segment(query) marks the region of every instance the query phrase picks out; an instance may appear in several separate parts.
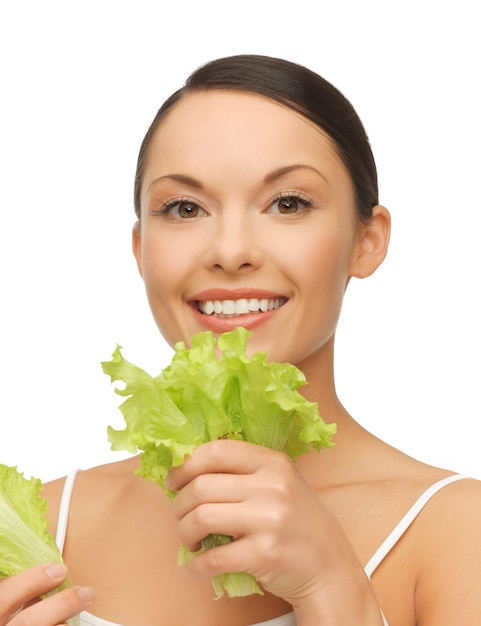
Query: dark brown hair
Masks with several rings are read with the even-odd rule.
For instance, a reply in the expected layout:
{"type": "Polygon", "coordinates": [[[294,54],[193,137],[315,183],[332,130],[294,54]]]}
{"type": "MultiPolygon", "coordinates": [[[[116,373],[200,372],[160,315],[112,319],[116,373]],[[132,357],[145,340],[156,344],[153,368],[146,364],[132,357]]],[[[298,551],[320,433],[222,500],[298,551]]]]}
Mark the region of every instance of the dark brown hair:
{"type": "Polygon", "coordinates": [[[186,95],[194,92],[218,89],[229,89],[255,93],[272,99],[301,114],[327,133],[335,145],[341,159],[351,176],[355,190],[357,207],[361,220],[369,220],[373,208],[378,202],[378,191],[376,166],[367,135],[354,108],[341,92],[325,79],[303,66],[281,59],[256,55],[238,55],[214,60],[200,67],[189,76],[184,86],[169,97],[158,111],[141,145],[138,160],[135,180],[134,199],[135,212],[140,218],[140,201],[142,181],[151,142],[158,127],[169,111],[186,95]]]}

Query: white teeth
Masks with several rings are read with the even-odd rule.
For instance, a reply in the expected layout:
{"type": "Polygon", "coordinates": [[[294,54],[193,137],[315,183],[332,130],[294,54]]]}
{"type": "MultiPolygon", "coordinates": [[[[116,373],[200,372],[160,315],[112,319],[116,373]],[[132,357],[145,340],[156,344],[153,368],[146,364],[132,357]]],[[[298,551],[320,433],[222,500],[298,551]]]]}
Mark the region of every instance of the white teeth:
{"type": "Polygon", "coordinates": [[[199,310],[206,315],[210,315],[214,313],[217,315],[243,315],[252,312],[266,312],[278,308],[287,301],[283,298],[272,298],[274,299],[262,298],[261,299],[253,298],[247,299],[244,298],[236,300],[211,300],[198,302],[199,310]]]}
{"type": "Polygon", "coordinates": [[[225,314],[234,314],[235,312],[235,302],[232,300],[227,300],[220,303],[222,307],[222,311],[221,312],[225,314]]]}
{"type": "Polygon", "coordinates": [[[241,299],[234,302],[235,309],[235,313],[238,315],[248,313],[250,311],[247,299],[241,299]]]}

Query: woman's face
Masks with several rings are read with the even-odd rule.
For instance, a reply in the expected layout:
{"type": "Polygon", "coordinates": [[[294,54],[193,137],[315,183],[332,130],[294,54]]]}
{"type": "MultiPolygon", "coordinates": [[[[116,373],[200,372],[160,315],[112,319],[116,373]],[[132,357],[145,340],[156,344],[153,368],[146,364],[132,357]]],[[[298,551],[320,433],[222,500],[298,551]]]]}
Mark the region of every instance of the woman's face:
{"type": "Polygon", "coordinates": [[[134,250],[154,317],[169,344],[182,340],[189,344],[191,336],[200,331],[210,330],[217,334],[241,326],[254,331],[249,352],[268,351],[270,360],[291,362],[300,366],[307,359],[322,353],[333,337],[348,279],[355,271],[363,231],[356,214],[352,182],[328,137],[307,119],[265,97],[242,92],[213,90],[188,95],[170,111],[159,127],[152,143],[143,179],[140,226],[134,230],[134,250]]]}

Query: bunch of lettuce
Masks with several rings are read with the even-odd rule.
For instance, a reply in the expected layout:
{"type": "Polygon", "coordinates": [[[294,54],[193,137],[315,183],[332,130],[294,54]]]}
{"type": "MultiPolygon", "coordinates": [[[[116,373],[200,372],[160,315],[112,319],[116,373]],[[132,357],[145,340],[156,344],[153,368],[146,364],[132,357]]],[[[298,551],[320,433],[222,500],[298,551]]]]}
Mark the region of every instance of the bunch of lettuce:
{"type": "MultiPolygon", "coordinates": [[[[16,467],[0,464],[0,578],[6,578],[43,563],[52,562],[62,563],[63,559],[53,537],[48,530],[49,526],[46,515],[48,504],[46,500],[39,495],[43,487],[39,478],[33,478],[27,479],[16,467]]],[[[68,577],[58,588],[45,595],[50,595],[62,589],[72,586],[72,581],[68,577]]],[[[73,626],[79,625],[79,620],[75,618],[69,622],[73,626]]]]}
{"type": "MultiPolygon", "coordinates": [[[[111,361],[102,363],[103,370],[113,381],[123,381],[124,385],[115,392],[128,398],[119,406],[127,425],[124,430],[107,429],[112,450],[126,450],[134,454],[141,451],[141,467],[137,472],[147,480],[158,483],[171,499],[176,495],[167,489],[164,482],[170,469],[183,463],[186,455],[191,455],[195,448],[202,443],[222,438],[242,440],[284,452],[293,459],[310,451],[332,446],[335,424],[326,425],[319,415],[317,404],[307,401],[296,389],[307,382],[302,372],[289,363],[267,362],[267,353],[256,353],[249,359],[245,353],[250,332],[240,327],[217,338],[209,331],[193,336],[190,350],[181,342],[177,343],[172,361],[157,377],[152,377],[143,370],[124,359],[118,345],[111,361]]],[[[254,578],[246,573],[227,573],[211,580],[218,598],[225,590],[230,597],[262,593],[254,578]]],[[[202,542],[202,550],[231,541],[230,537],[212,534],[202,542]]],[[[179,552],[179,563],[187,562],[193,556],[184,546],[179,552]]]]}

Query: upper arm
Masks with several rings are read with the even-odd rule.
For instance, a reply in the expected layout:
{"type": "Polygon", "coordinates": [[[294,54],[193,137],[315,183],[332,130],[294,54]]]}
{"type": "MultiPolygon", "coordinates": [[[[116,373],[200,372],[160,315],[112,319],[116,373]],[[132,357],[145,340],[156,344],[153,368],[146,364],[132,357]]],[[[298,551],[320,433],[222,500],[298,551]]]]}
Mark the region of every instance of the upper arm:
{"type": "Polygon", "coordinates": [[[415,596],[417,622],[418,626],[452,626],[457,623],[466,626],[478,626],[481,618],[481,481],[467,480],[449,486],[431,502],[424,517],[420,557],[422,558],[415,596]]]}

